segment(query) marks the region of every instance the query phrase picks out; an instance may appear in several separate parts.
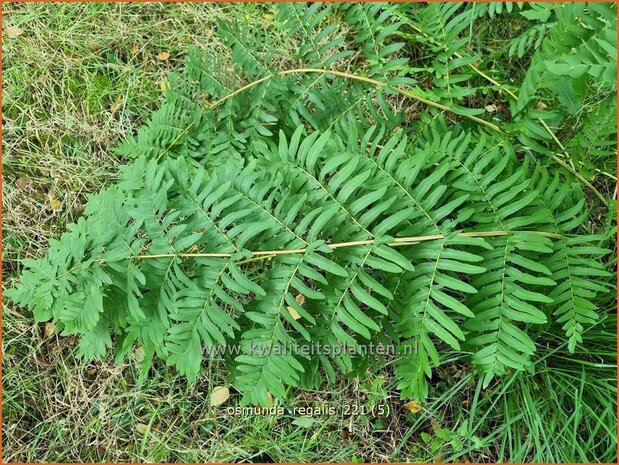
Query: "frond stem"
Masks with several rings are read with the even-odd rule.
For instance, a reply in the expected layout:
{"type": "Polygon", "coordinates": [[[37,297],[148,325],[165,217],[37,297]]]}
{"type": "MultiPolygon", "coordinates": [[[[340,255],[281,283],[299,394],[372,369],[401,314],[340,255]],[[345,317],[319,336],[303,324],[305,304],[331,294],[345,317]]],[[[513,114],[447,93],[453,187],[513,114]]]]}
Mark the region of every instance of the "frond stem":
{"type": "MultiPolygon", "coordinates": [[[[539,231],[490,231],[468,232],[459,233],[458,236],[463,237],[488,237],[507,236],[514,233],[526,233],[556,239],[563,239],[564,236],[554,233],[539,231]]],[[[164,254],[142,255],[136,255],[131,258],[139,259],[150,259],[174,257],[213,258],[229,258],[234,254],[228,253],[214,253],[180,253],[176,254],[168,253],[164,254]]],[[[307,252],[308,248],[300,248],[298,249],[290,249],[263,251],[254,251],[250,252],[252,259],[247,259],[238,263],[246,263],[263,258],[267,259],[280,255],[302,254],[307,252]]],[[[441,240],[447,237],[442,234],[434,234],[432,235],[418,236],[394,238],[392,242],[385,244],[391,247],[409,245],[414,245],[422,242],[434,240],[441,240]]],[[[329,248],[334,250],[340,248],[368,245],[376,243],[377,239],[363,240],[326,244],[329,248]]]]}
{"type": "MultiPolygon", "coordinates": [[[[377,87],[385,87],[397,92],[404,96],[420,102],[428,106],[432,106],[441,110],[457,114],[453,109],[443,104],[432,101],[400,87],[391,85],[374,79],[345,72],[333,70],[317,68],[296,68],[298,69],[283,70],[266,76],[243,86],[231,93],[208,105],[209,108],[217,106],[238,94],[261,83],[271,79],[277,76],[281,76],[293,74],[300,74],[315,73],[328,74],[371,84],[377,87]]],[[[483,119],[472,115],[460,115],[484,125],[497,132],[502,132],[498,126],[483,119]]]]}

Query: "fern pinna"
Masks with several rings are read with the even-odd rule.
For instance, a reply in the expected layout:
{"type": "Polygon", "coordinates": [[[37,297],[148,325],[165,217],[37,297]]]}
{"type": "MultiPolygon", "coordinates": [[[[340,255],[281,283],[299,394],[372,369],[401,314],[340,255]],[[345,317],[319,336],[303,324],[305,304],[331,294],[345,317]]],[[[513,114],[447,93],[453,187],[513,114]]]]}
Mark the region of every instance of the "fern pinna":
{"type": "MultiPolygon", "coordinates": [[[[290,387],[316,387],[325,379],[362,372],[369,364],[385,364],[385,358],[361,350],[370,343],[395,345],[395,376],[403,397],[425,399],[432,371],[447,354],[468,358],[480,371],[484,385],[509,370],[533,370],[537,336],[545,329],[559,327],[573,351],[586,327],[596,320],[595,295],[608,290],[599,237],[577,234],[586,217],[580,185],[520,153],[521,147],[506,133],[486,129],[467,120],[448,123],[441,105],[432,106],[416,125],[406,126],[388,102],[391,86],[368,89],[367,80],[351,80],[317,71],[274,72],[265,64],[269,59],[247,46],[250,32],[222,23],[221,33],[231,47],[234,72],[227,73],[205,53],[192,51],[185,74],[173,78],[166,104],[137,136],[120,145],[118,151],[135,159],[124,169],[117,184],[90,198],[85,213],[59,240],[52,241],[46,258],[25,261],[20,284],[6,293],[19,304],[32,310],[37,321],[54,320],[64,335],[80,335],[79,352],[86,359],[101,357],[113,346],[120,361],[136,346],[144,348],[143,376],[157,357],[194,381],[205,362],[222,354],[244,403],[267,405],[271,396],[283,398],[290,387]],[[356,350],[311,353],[311,347],[344,345],[356,350]]],[[[397,80],[407,62],[384,52],[370,58],[401,24],[387,24],[390,15],[382,15],[381,23],[356,35],[371,60],[370,79],[397,80]]],[[[340,40],[329,40],[330,28],[314,43],[306,33],[297,58],[311,66],[329,66],[347,57],[340,40]]],[[[303,30],[303,23],[320,24],[325,6],[282,5],[285,24],[294,35],[303,30]]],[[[380,7],[355,5],[344,8],[345,18],[362,29],[356,18],[380,7]]],[[[394,54],[400,45],[386,49],[394,54]]]]}

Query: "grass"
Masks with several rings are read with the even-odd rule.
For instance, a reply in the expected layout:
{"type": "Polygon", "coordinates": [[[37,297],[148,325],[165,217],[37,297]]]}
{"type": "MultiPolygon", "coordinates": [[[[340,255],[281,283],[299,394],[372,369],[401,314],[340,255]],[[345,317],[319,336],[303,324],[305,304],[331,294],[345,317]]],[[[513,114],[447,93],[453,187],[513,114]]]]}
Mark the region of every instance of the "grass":
{"type": "Polygon", "coordinates": [[[3,66],[5,86],[3,106],[4,128],[4,174],[8,181],[4,186],[5,208],[5,260],[15,258],[21,253],[28,255],[43,249],[49,237],[57,235],[60,229],[79,214],[87,193],[95,191],[114,179],[122,162],[110,150],[117,141],[134,132],[159,105],[162,97],[161,83],[169,72],[182,65],[187,46],[196,43],[215,48],[212,37],[213,27],[218,16],[225,15],[225,7],[198,8],[178,4],[170,8],[160,4],[147,5],[58,5],[52,15],[45,5],[10,5],[4,10],[6,25],[20,28],[24,33],[14,38],[5,37],[3,66]],[[166,60],[157,59],[161,52],[170,54],[166,60]]]}
{"type": "MultiPolygon", "coordinates": [[[[565,357],[565,341],[558,339],[549,347],[540,348],[537,373],[510,375],[482,391],[467,363],[452,357],[434,375],[432,396],[417,414],[407,410],[397,394],[388,367],[361,380],[342,380],[319,391],[296,392],[286,404],[284,414],[229,415],[225,408],[238,402],[236,393],[224,406],[209,406],[209,394],[215,386],[226,384],[226,368],[215,360],[193,385],[160,364],[142,384],[137,383],[139,352],[124,364],[116,364],[111,357],[89,365],[75,359],[76,339],[47,333],[44,326],[33,325],[31,315],[7,302],[3,306],[3,372],[2,458],[3,462],[230,462],[541,461],[616,461],[616,320],[609,316],[586,334],[588,351],[565,357]],[[298,413],[308,406],[334,412],[316,416],[298,413]]],[[[3,69],[3,286],[10,286],[20,271],[20,259],[43,255],[50,239],[59,236],[67,225],[80,215],[88,195],[113,182],[123,161],[110,148],[142,125],[162,101],[162,83],[170,72],[181,68],[188,46],[194,43],[217,54],[221,49],[214,32],[217,20],[239,15],[253,27],[267,27],[274,19],[274,7],[252,4],[41,4],[4,4],[3,69]],[[21,29],[20,35],[8,37],[7,26],[21,29]]],[[[287,63],[292,54],[285,36],[271,31],[277,54],[287,63]]],[[[498,44],[502,22],[483,33],[498,44]]],[[[602,303],[603,308],[614,308],[616,295],[602,303]]]]}

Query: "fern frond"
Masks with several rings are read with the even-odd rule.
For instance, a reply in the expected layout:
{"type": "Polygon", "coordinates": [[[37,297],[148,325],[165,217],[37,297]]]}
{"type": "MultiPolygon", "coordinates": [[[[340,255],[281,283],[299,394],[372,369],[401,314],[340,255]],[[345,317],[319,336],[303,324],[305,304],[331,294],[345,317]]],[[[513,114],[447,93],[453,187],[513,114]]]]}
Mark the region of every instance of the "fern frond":
{"type": "Polygon", "coordinates": [[[528,28],[520,35],[510,40],[507,54],[511,57],[515,56],[521,58],[532,49],[536,49],[540,47],[542,42],[545,38],[551,28],[555,26],[555,22],[536,24],[528,28]]]}
{"type": "Polygon", "coordinates": [[[568,141],[566,145],[569,149],[575,163],[584,164],[584,169],[590,172],[594,170],[589,166],[593,164],[600,166],[615,160],[617,153],[617,128],[615,116],[616,110],[616,104],[614,100],[607,99],[603,101],[589,110],[585,115],[581,125],[577,129],[573,137],[568,141]]]}
{"type": "Polygon", "coordinates": [[[394,11],[400,7],[396,5],[389,5],[381,3],[342,3],[337,6],[345,13],[345,18],[355,29],[354,41],[361,45],[362,50],[369,64],[369,75],[380,77],[383,82],[387,82],[393,85],[405,85],[414,84],[415,80],[405,76],[407,72],[408,59],[404,57],[397,58],[393,55],[404,47],[404,42],[393,42],[402,23],[394,20],[394,11]]]}
{"type": "Polygon", "coordinates": [[[308,5],[300,3],[280,3],[278,14],[279,21],[283,28],[298,39],[299,46],[297,57],[306,67],[321,68],[330,68],[340,60],[354,54],[354,51],[344,49],[344,39],[336,34],[337,27],[335,23],[327,24],[328,19],[333,15],[333,6],[329,4],[313,3],[308,5]]]}
{"type": "Polygon", "coordinates": [[[493,17],[505,13],[512,13],[513,11],[517,11],[513,8],[522,9],[525,3],[523,2],[493,2],[491,3],[481,3],[473,5],[471,8],[473,11],[475,17],[478,18],[485,16],[493,17]]]}
{"type": "MultiPolygon", "coordinates": [[[[6,295],[33,311],[36,321],[54,320],[62,332],[81,336],[79,352],[84,358],[101,357],[112,344],[121,360],[136,346],[143,348],[142,378],[159,358],[192,381],[199,376],[203,363],[222,358],[245,404],[269,405],[272,397],[284,397],[292,387],[318,387],[323,377],[358,374],[379,358],[342,352],[309,356],[290,347],[341,346],[357,348],[376,342],[397,344],[401,353],[394,362],[401,395],[421,400],[430,394],[429,379],[446,352],[468,356],[483,373],[484,385],[507,371],[530,369],[539,330],[562,326],[571,350],[582,341],[582,333],[597,317],[596,296],[608,289],[604,250],[596,235],[584,234],[584,195],[563,172],[551,177],[535,153],[555,155],[547,146],[555,139],[534,120],[556,115],[533,107],[536,98],[548,98],[544,76],[555,75],[555,84],[569,78],[549,71],[545,54],[537,54],[513,112],[514,122],[504,130],[456,103],[476,90],[471,81],[475,57],[458,54],[466,44],[465,31],[480,14],[501,14],[502,6],[480,8],[448,4],[411,9],[437,38],[433,42],[435,91],[397,85],[414,84],[400,38],[401,16],[392,14],[409,8],[382,4],[341,6],[369,63],[369,76],[328,68],[349,53],[325,17],[336,9],[328,5],[281,5],[280,15],[290,36],[304,36],[295,59],[308,68],[274,70],[266,37],[238,23],[220,23],[219,31],[231,54],[219,62],[196,50],[190,52],[187,71],[171,79],[164,106],[137,135],[119,148],[130,159],[117,184],[90,198],[85,213],[58,241],[51,241],[46,258],[25,261],[20,284],[6,295]],[[394,102],[396,94],[433,108],[420,114],[409,127],[398,127],[405,117],[394,102]],[[463,115],[463,121],[448,122],[443,113],[463,115]]],[[[614,132],[601,112],[590,114],[574,134],[572,144],[588,143],[596,157],[612,154],[614,132]]],[[[608,8],[587,7],[584,27],[590,39],[607,27],[608,8]]],[[[547,9],[533,5],[520,13],[546,15],[547,9]]]]}
{"type": "Polygon", "coordinates": [[[552,242],[553,254],[548,261],[548,267],[552,274],[552,280],[558,284],[548,293],[553,302],[552,308],[558,322],[563,324],[563,329],[569,339],[568,348],[570,352],[574,351],[576,344],[582,342],[582,334],[586,326],[594,323],[598,319],[596,301],[599,294],[608,292],[608,285],[604,278],[610,276],[598,260],[611,251],[595,245],[601,241],[601,236],[585,236],[569,237],[568,235],[578,230],[586,220],[588,213],[584,208],[584,200],[575,203],[572,198],[580,193],[576,186],[562,185],[559,176],[550,177],[548,171],[541,166],[537,166],[531,179],[538,187],[538,199],[545,209],[555,231],[568,237],[552,242]],[[591,255],[596,259],[590,260],[591,255]]]}
{"type": "Polygon", "coordinates": [[[469,66],[479,61],[479,57],[470,54],[462,55],[458,54],[468,43],[469,39],[464,37],[471,27],[476,18],[476,10],[481,6],[476,4],[471,8],[462,8],[463,4],[457,2],[453,3],[431,3],[424,8],[415,10],[413,14],[414,26],[420,33],[412,37],[413,39],[426,44],[435,54],[429,69],[435,89],[433,91],[439,98],[449,101],[458,101],[475,94],[475,89],[466,84],[475,75],[469,66]]]}
{"type": "Polygon", "coordinates": [[[475,317],[464,324],[465,329],[472,332],[472,336],[467,336],[467,344],[475,349],[472,360],[484,373],[483,384],[486,388],[494,376],[501,376],[509,369],[521,370],[530,367],[529,357],[535,352],[534,342],[522,325],[540,325],[547,322],[547,315],[539,308],[541,304],[552,303],[553,299],[546,295],[544,287],[557,284],[549,278],[553,273],[539,261],[540,256],[552,252],[551,241],[537,236],[520,233],[504,238],[497,238],[489,241],[494,250],[481,252],[487,271],[481,276],[472,281],[472,286],[480,291],[467,299],[466,304],[475,312],[475,317]]]}
{"type": "Polygon", "coordinates": [[[615,90],[617,69],[616,58],[617,53],[616,40],[616,8],[610,3],[587,3],[586,12],[583,4],[566,6],[556,10],[560,26],[554,32],[553,48],[560,55],[548,59],[545,64],[551,72],[557,75],[566,75],[572,78],[578,78],[585,74],[589,75],[615,90]]]}

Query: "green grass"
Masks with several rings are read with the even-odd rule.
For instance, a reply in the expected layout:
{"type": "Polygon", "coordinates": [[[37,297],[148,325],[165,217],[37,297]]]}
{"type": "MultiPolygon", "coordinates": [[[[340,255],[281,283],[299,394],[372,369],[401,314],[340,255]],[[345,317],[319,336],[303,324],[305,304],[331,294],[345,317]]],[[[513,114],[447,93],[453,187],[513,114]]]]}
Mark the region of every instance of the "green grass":
{"type": "MultiPolygon", "coordinates": [[[[117,365],[111,356],[99,362],[86,364],[75,359],[76,339],[55,334],[46,337],[43,327],[34,324],[31,315],[7,302],[3,306],[3,436],[3,462],[205,462],[496,461],[616,461],[616,320],[609,316],[586,334],[588,351],[566,356],[565,341],[557,339],[551,347],[540,348],[537,372],[518,376],[511,374],[483,391],[466,362],[448,357],[434,378],[431,397],[418,414],[408,412],[396,392],[389,366],[361,380],[342,380],[319,391],[297,391],[284,407],[292,410],[307,406],[335,410],[334,414],[310,416],[288,411],[280,415],[228,415],[224,407],[238,404],[235,392],[225,406],[211,407],[208,399],[213,387],[226,384],[226,367],[214,361],[193,385],[164,366],[157,365],[143,384],[137,384],[137,352],[131,361],[117,365]],[[358,414],[346,415],[349,404],[358,414]],[[383,407],[389,415],[378,414],[383,407]]],[[[274,22],[274,7],[252,4],[62,4],[8,4],[4,6],[3,67],[3,286],[11,286],[20,271],[20,259],[44,255],[49,240],[60,235],[81,212],[89,195],[114,181],[124,161],[111,152],[115,144],[141,127],[162,100],[162,83],[170,73],[182,67],[188,45],[197,44],[215,54],[222,50],[215,33],[217,20],[239,16],[255,27],[267,27],[274,22]],[[9,39],[5,30],[12,25],[24,32],[9,39]],[[162,51],[170,54],[165,61],[157,57],[162,51]]],[[[502,20],[481,28],[474,41],[500,47],[500,31],[509,25],[502,20]]],[[[289,41],[272,28],[272,44],[285,67],[292,54],[289,41]]],[[[609,229],[613,218],[592,218],[600,229],[609,229]]],[[[612,310],[617,296],[610,296],[600,307],[612,310]]],[[[520,66],[516,61],[502,72],[507,77],[520,66]]]]}

